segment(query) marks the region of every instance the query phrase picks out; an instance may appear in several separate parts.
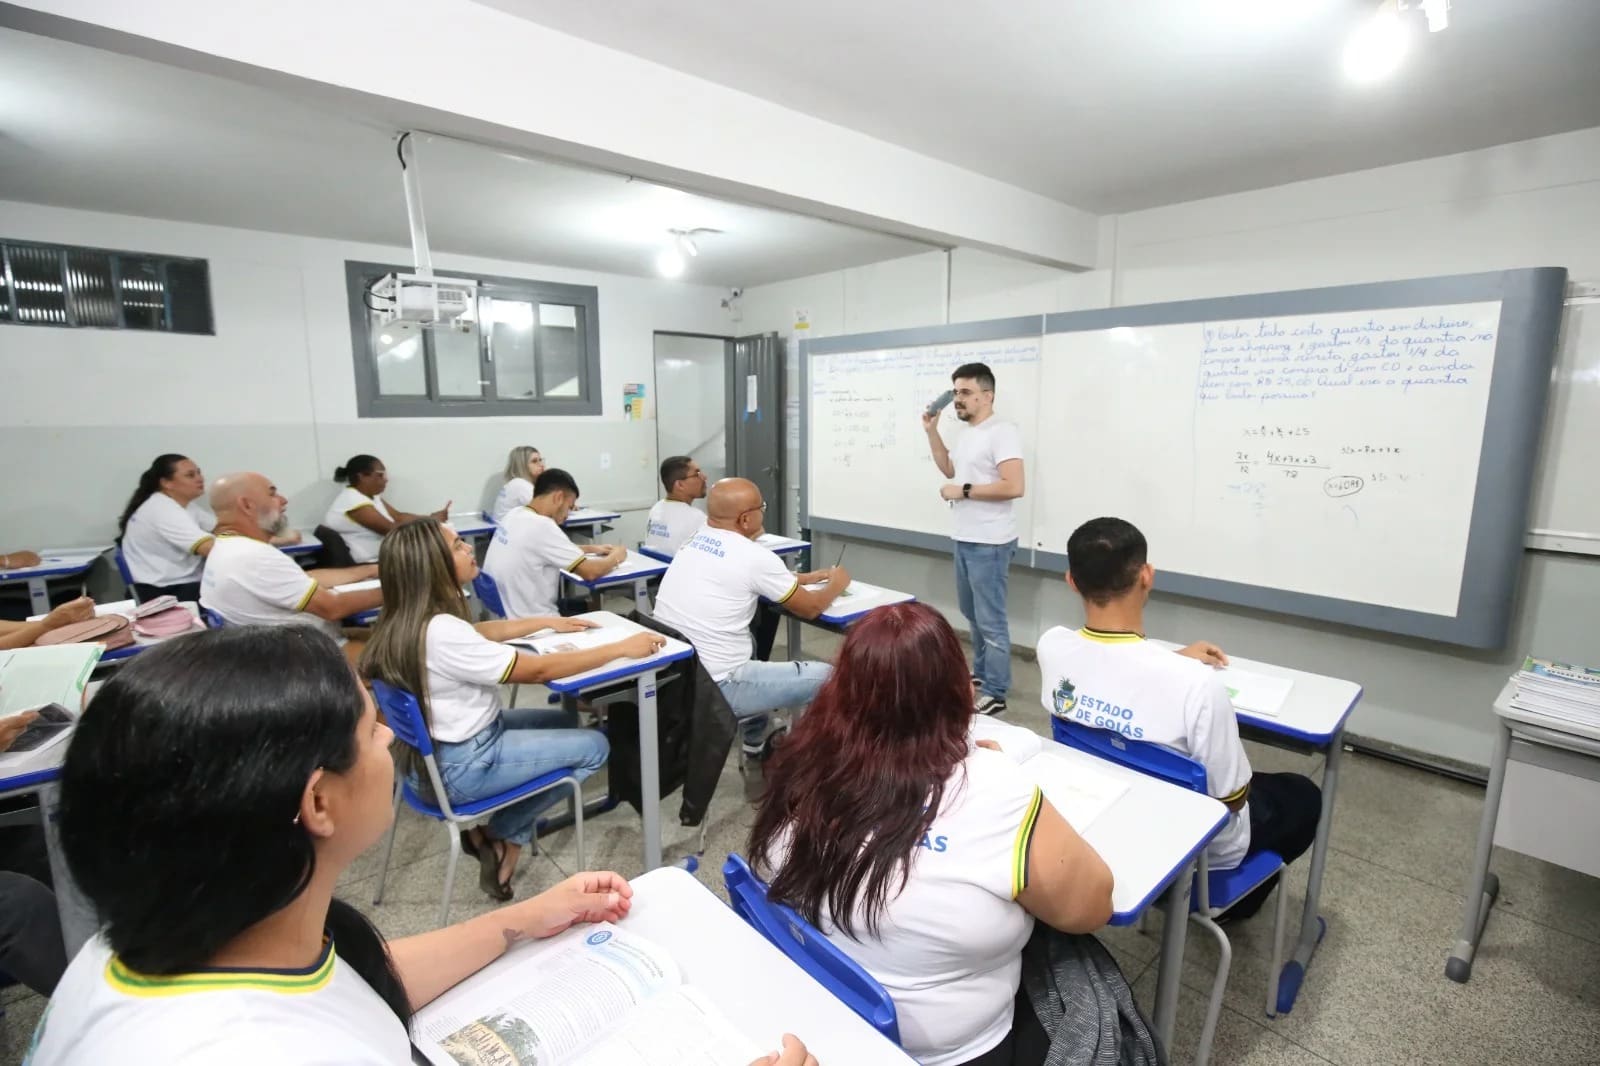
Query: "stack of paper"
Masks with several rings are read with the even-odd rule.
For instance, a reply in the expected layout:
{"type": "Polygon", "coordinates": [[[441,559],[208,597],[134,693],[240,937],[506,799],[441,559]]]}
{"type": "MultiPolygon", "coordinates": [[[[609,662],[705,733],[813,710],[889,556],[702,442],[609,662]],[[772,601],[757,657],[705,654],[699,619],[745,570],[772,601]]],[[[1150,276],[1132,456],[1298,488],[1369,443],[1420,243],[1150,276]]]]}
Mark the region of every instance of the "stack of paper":
{"type": "Polygon", "coordinates": [[[1262,716],[1277,717],[1285,703],[1293,684],[1292,679],[1254,673],[1230,666],[1216,672],[1225,685],[1235,709],[1262,716]]]}
{"type": "Polygon", "coordinates": [[[1600,729],[1600,669],[1573,665],[1528,657],[1519,672],[1511,677],[1517,691],[1511,702],[1511,707],[1558,720],[1600,729]]]}

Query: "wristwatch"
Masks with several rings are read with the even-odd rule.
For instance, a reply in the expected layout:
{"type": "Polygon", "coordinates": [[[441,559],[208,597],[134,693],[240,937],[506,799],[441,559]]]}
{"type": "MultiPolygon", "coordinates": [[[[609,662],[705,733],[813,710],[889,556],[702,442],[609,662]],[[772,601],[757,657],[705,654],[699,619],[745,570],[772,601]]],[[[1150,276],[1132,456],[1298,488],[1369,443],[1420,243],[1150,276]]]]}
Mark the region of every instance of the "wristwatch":
{"type": "Polygon", "coordinates": [[[971,483],[965,483],[962,487],[962,494],[963,498],[970,498],[970,494],[973,487],[971,483]]]}

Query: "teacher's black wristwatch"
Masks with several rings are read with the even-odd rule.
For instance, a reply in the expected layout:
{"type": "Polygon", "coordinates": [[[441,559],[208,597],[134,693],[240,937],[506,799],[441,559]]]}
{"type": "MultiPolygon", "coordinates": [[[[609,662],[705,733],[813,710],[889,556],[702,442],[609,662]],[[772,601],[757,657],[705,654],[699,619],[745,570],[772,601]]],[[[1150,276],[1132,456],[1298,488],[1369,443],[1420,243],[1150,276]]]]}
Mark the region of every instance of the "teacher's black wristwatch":
{"type": "Polygon", "coordinates": [[[963,498],[970,498],[970,494],[973,487],[971,483],[965,483],[962,487],[962,494],[963,498]]]}

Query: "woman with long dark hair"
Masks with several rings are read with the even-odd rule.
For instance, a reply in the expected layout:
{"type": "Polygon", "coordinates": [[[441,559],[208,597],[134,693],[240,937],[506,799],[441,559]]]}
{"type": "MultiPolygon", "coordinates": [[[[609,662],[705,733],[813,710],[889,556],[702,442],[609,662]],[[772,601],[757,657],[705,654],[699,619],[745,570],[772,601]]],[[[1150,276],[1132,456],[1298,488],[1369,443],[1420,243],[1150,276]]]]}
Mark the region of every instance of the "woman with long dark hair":
{"type": "Polygon", "coordinates": [[[882,983],[895,1001],[902,1044],[919,1062],[936,1066],[1041,1063],[1050,1043],[1020,987],[1021,955],[1036,918],[1066,932],[1087,932],[1103,926],[1111,914],[1111,874],[1098,854],[1076,833],[1007,755],[971,742],[972,695],[961,644],[943,616],[925,604],[911,603],[874,610],[850,629],[830,676],[766,769],[767,785],[749,842],[754,867],[770,879],[771,897],[794,908],[882,983]]]}
{"type": "Polygon", "coordinates": [[[199,467],[184,455],[168,453],[157,456],[143,473],[118,522],[123,560],[132,578],[134,596],[142,602],[163,595],[173,595],[184,601],[198,601],[201,570],[215,540],[187,508],[205,494],[205,482],[199,467]]]}
{"type": "MultiPolygon", "coordinates": [[[[454,804],[489,798],[552,770],[570,768],[582,781],[605,764],[610,748],[603,732],[579,728],[575,713],[559,708],[501,708],[499,685],[539,683],[589,670],[621,657],[647,657],[666,641],[652,630],[590,648],[534,654],[501,643],[540,631],[575,632],[594,627],[589,621],[556,617],[529,617],[472,623],[462,589],[479,571],[470,543],[431,517],[401,523],[384,539],[378,562],[385,608],[363,652],[362,672],[416,695],[432,736],[442,779],[454,804]]],[[[538,815],[565,794],[554,790],[521,801],[492,814],[486,824],[461,833],[462,849],[480,861],[480,887],[493,898],[506,901],[512,897],[511,881],[522,849],[531,843],[538,815]]]]}
{"type": "MultiPolygon", "coordinates": [[[[382,538],[397,525],[421,516],[398,510],[389,505],[383,496],[388,486],[387,470],[382,461],[374,456],[360,453],[335,469],[334,479],[345,486],[334,499],[324,516],[322,524],[340,534],[345,540],[355,563],[376,563],[382,538]]],[[[447,520],[450,504],[448,500],[445,506],[430,515],[441,521],[447,520]]]]}

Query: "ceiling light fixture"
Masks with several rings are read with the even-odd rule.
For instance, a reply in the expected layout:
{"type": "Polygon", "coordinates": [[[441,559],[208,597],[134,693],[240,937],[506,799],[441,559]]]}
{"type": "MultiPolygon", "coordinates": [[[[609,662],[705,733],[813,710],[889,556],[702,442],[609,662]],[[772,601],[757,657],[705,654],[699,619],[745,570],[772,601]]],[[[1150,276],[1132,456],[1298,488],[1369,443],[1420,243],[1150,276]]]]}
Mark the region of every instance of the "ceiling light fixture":
{"type": "Polygon", "coordinates": [[[661,251],[656,258],[656,269],[665,278],[674,279],[683,275],[687,262],[675,246],[669,246],[661,251]]]}
{"type": "Polygon", "coordinates": [[[1350,79],[1359,83],[1370,83],[1378,81],[1393,73],[1399,66],[1406,52],[1409,41],[1407,28],[1400,18],[1397,0],[1385,0],[1373,14],[1353,31],[1344,50],[1343,61],[1344,71],[1350,79]]]}

